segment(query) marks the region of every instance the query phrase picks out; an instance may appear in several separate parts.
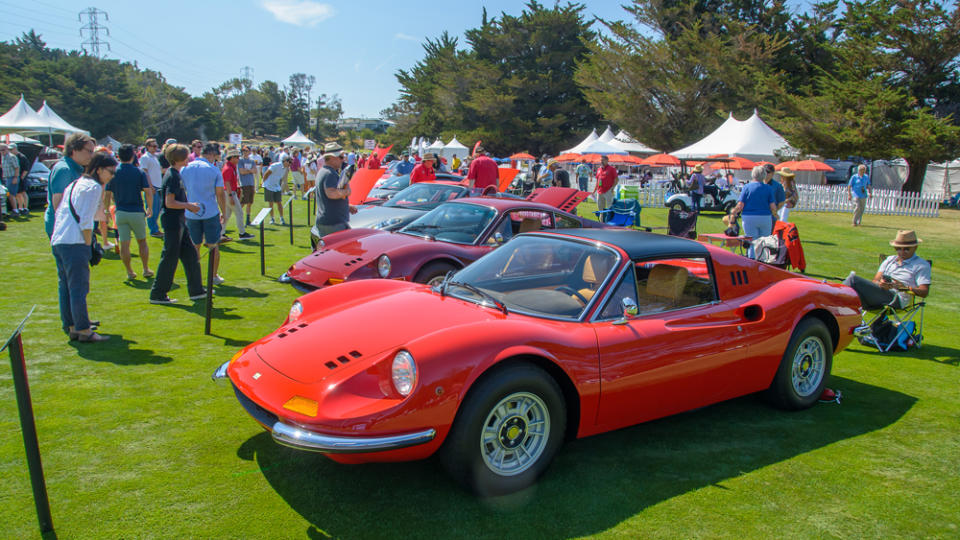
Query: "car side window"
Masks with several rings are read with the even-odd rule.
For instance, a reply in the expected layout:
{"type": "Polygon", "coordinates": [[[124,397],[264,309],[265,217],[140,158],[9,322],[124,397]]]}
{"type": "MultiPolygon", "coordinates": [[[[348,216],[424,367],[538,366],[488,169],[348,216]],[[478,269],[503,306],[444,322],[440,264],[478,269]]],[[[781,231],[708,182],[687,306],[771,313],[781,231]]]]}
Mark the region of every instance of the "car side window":
{"type": "Polygon", "coordinates": [[[636,275],[633,265],[627,269],[613,293],[607,300],[606,304],[601,311],[599,319],[603,320],[618,319],[623,316],[623,299],[629,298],[636,302],[638,297],[636,275]]]}
{"type": "Polygon", "coordinates": [[[570,217],[556,213],[555,217],[557,226],[558,229],[575,228],[579,228],[583,226],[579,221],[570,217]]]}
{"type": "Polygon", "coordinates": [[[638,306],[640,315],[690,307],[705,304],[716,300],[716,290],[707,260],[703,258],[673,258],[675,259],[647,260],[635,263],[638,286],[638,306]]]}
{"type": "Polygon", "coordinates": [[[552,216],[551,213],[537,210],[516,210],[508,212],[487,239],[486,243],[489,245],[497,245],[497,234],[499,233],[504,242],[521,233],[553,228],[552,216]]]}

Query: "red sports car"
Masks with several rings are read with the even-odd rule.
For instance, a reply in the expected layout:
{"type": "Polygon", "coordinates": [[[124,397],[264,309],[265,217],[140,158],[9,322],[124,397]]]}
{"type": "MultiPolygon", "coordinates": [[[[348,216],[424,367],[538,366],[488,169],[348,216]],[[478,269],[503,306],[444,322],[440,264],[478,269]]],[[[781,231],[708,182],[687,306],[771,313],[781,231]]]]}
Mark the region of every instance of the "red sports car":
{"type": "Polygon", "coordinates": [[[441,204],[397,231],[377,230],[364,228],[342,231],[325,236],[312,253],[291,266],[279,279],[305,292],[330,285],[359,279],[386,278],[429,283],[441,280],[446,273],[466,266],[520,233],[544,229],[603,227],[601,223],[573,215],[560,209],[573,209],[588,193],[569,188],[550,188],[535,193],[528,199],[477,197],[459,199],[441,204]]]}
{"type": "Polygon", "coordinates": [[[508,493],[532,484],[547,467],[565,438],[585,437],[761,391],[775,404],[786,409],[804,409],[816,402],[830,374],[833,356],[848,345],[860,320],[858,296],[847,286],[804,277],[690,240],[623,229],[576,229],[524,234],[431,287],[397,280],[364,280],[322,289],[298,298],[281,328],[240,351],[213,375],[229,378],[243,407],[283,445],[323,453],[342,463],[422,459],[438,452],[445,467],[466,486],[480,494],[508,493]]]}

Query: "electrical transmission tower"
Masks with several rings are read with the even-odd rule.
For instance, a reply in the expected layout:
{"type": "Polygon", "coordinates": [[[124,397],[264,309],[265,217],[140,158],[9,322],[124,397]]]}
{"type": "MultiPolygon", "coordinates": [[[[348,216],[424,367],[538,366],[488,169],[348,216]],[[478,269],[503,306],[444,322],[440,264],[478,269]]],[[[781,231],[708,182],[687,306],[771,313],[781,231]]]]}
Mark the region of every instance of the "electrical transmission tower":
{"type": "Polygon", "coordinates": [[[100,24],[100,17],[109,22],[109,17],[107,13],[94,7],[90,7],[78,14],[78,22],[83,22],[83,17],[86,16],[88,22],[80,28],[81,47],[84,51],[97,57],[101,57],[100,50],[101,46],[105,46],[106,50],[111,50],[110,45],[105,39],[101,39],[100,33],[104,32],[108,38],[110,33],[108,28],[100,24]]]}
{"type": "Polygon", "coordinates": [[[253,69],[249,66],[244,66],[241,71],[241,79],[247,81],[252,88],[253,82],[253,69]]]}

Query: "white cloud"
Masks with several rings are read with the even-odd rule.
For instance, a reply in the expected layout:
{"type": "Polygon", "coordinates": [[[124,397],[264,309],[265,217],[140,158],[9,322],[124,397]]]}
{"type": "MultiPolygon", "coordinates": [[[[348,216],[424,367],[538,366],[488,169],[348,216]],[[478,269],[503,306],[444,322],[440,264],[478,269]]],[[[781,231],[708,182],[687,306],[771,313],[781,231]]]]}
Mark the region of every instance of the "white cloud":
{"type": "Polygon", "coordinates": [[[332,5],[308,0],[262,0],[262,7],[271,12],[278,21],[300,26],[313,26],[335,15],[336,12],[332,5]]]}
{"type": "Polygon", "coordinates": [[[413,36],[402,33],[396,33],[394,37],[397,39],[412,41],[419,41],[419,39],[413,36]]]}

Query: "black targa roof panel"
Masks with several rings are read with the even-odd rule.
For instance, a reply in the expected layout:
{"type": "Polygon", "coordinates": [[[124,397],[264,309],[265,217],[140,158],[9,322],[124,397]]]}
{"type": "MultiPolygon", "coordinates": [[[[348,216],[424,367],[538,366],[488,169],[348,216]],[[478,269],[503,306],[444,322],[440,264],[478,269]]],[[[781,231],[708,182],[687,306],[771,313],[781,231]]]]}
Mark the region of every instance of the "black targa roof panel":
{"type": "Polygon", "coordinates": [[[612,228],[610,229],[564,229],[556,232],[562,234],[593,241],[598,241],[618,246],[622,249],[633,259],[659,258],[666,257],[705,257],[709,255],[708,250],[702,243],[688,239],[633,230],[612,228]]]}

